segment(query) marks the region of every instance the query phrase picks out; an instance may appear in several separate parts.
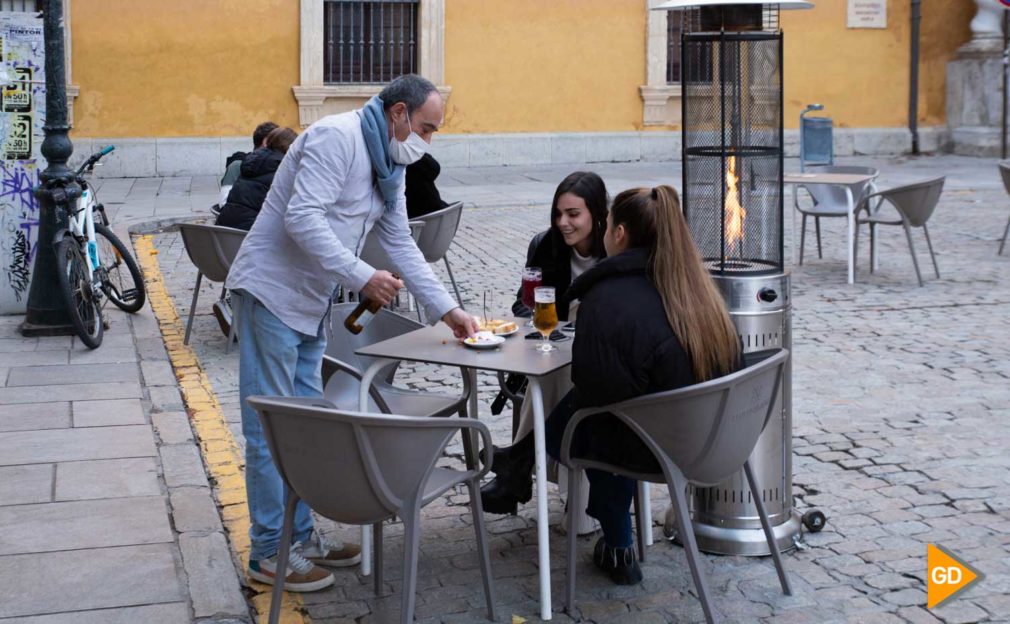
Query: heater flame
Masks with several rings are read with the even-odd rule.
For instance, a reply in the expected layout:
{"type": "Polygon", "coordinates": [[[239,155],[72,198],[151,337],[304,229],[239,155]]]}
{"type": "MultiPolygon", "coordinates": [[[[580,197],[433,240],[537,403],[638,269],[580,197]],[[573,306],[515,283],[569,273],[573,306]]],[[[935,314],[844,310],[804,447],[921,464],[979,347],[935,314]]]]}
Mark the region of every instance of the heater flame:
{"type": "Polygon", "coordinates": [[[726,184],[727,190],[724,209],[724,225],[727,247],[731,248],[739,244],[741,257],[742,255],[742,244],[744,232],[743,228],[746,215],[746,211],[740,202],[740,196],[738,187],[739,177],[736,173],[736,156],[730,156],[728,160],[728,170],[726,176],[726,184]]]}

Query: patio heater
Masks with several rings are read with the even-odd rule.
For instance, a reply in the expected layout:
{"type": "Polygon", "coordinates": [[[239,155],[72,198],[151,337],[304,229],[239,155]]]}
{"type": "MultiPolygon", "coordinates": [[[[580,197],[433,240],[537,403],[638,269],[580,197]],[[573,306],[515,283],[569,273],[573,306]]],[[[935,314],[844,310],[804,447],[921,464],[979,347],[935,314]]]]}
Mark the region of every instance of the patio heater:
{"type": "MultiPolygon", "coordinates": [[[[783,265],[783,36],[779,26],[779,8],[811,8],[810,2],[791,0],[769,3],[746,0],[670,0],[656,9],[677,10],[681,22],[683,211],[697,247],[726,300],[730,315],[743,343],[745,358],[774,347],[790,348],[790,278],[783,265]]],[[[802,523],[792,504],[791,365],[787,364],[774,412],[750,459],[780,551],[789,549],[797,543],[802,523]]],[[[693,487],[689,493],[698,547],[707,552],[737,555],[770,554],[743,471],[727,481],[711,487],[693,487]]]]}

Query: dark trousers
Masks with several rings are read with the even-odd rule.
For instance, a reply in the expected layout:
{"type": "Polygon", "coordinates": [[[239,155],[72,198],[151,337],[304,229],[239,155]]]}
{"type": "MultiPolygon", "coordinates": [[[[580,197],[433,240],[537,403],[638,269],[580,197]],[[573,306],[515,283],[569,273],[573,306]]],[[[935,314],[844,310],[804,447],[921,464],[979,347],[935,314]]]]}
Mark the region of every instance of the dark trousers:
{"type": "MultiPolygon", "coordinates": [[[[614,548],[627,548],[633,544],[630,509],[637,483],[630,479],[590,468],[586,472],[590,485],[589,498],[586,512],[600,522],[606,544],[614,548]]],[[[565,429],[575,411],[572,401],[572,392],[569,392],[551,413],[545,424],[547,453],[556,459],[560,458],[561,444],[565,429]]],[[[571,455],[579,456],[579,439],[593,436],[597,423],[602,417],[591,417],[581,422],[574,441],[571,455]]]]}

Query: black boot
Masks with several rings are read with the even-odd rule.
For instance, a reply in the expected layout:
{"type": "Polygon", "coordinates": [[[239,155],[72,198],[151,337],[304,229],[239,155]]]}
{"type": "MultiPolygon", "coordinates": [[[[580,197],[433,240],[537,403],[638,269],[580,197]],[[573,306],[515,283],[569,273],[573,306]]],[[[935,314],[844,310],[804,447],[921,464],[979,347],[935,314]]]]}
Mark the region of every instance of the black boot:
{"type": "Polygon", "coordinates": [[[518,503],[527,503],[532,498],[532,478],[531,474],[535,461],[533,438],[531,433],[514,445],[503,449],[494,449],[492,468],[496,475],[495,479],[481,488],[481,501],[485,512],[497,514],[517,514],[518,503]]]}
{"type": "Polygon", "coordinates": [[[644,579],[638,563],[634,545],[627,548],[614,548],[606,545],[604,537],[600,537],[596,543],[594,550],[593,561],[596,566],[608,574],[614,583],[620,585],[634,585],[639,583],[644,579]]]}
{"type": "MultiPolygon", "coordinates": [[[[502,447],[492,446],[492,460],[491,470],[497,475],[503,475],[508,471],[510,463],[510,452],[513,447],[502,447]]],[[[479,460],[482,464],[486,462],[486,449],[482,448],[479,452],[479,460]]]]}

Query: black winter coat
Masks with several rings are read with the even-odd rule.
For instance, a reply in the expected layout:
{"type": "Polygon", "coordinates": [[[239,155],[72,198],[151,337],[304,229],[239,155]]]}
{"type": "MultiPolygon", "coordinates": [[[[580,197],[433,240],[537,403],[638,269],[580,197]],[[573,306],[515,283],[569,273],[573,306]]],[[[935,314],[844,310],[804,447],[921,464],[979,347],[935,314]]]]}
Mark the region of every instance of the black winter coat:
{"type": "Polygon", "coordinates": [[[249,231],[259,213],[284,154],[278,151],[267,148],[259,148],[247,154],[242,163],[240,176],[232,188],[215,224],[249,231]]]}
{"type": "MultiPolygon", "coordinates": [[[[573,402],[575,408],[602,406],[647,394],[675,389],[695,383],[691,360],[670,326],[659,294],[648,274],[648,251],[643,248],[633,248],[600,262],[575,280],[569,291],[571,298],[581,300],[574,342],[571,371],[574,388],[573,402]]],[[[595,457],[604,461],[649,471],[658,469],[658,464],[644,445],[626,426],[610,414],[589,418],[577,432],[575,452],[579,455],[595,457]]]]}
{"type": "MultiPolygon", "coordinates": [[[[542,272],[542,285],[556,288],[556,306],[559,322],[567,322],[570,302],[578,297],[568,297],[568,290],[571,283],[571,249],[554,229],[548,229],[534,236],[528,247],[526,267],[539,267],[542,272]]],[[[533,312],[522,303],[522,289],[521,284],[511,310],[515,316],[531,317],[533,312]]]]}
{"type": "Polygon", "coordinates": [[[447,207],[447,203],[441,199],[440,194],[435,184],[435,180],[440,173],[440,164],[429,154],[425,154],[420,160],[406,167],[405,178],[405,196],[408,218],[414,219],[447,207]]]}

